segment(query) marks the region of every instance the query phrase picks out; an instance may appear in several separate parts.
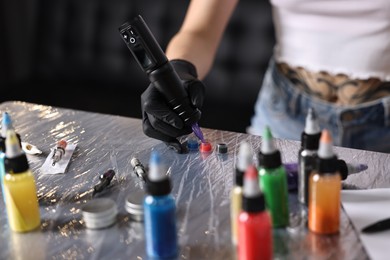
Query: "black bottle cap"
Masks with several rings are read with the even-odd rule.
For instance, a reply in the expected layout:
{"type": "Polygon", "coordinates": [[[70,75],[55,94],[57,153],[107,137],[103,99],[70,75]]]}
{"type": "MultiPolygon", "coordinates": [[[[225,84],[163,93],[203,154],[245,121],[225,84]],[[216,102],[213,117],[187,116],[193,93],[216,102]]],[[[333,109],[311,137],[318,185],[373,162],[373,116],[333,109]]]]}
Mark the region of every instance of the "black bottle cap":
{"type": "Polygon", "coordinates": [[[346,162],[344,160],[338,159],[337,162],[337,167],[341,175],[342,180],[345,180],[348,176],[348,168],[346,162]]]}
{"type": "Polygon", "coordinates": [[[235,185],[238,186],[242,187],[243,186],[243,182],[244,174],[245,172],[240,170],[236,168],[235,171],[235,185]]]}
{"type": "Polygon", "coordinates": [[[260,150],[259,155],[259,166],[264,168],[267,169],[272,169],[280,167],[282,164],[281,159],[281,155],[279,150],[276,150],[276,151],[270,154],[263,154],[260,150]]]}
{"type": "Polygon", "coordinates": [[[148,193],[153,196],[161,196],[169,194],[171,191],[171,186],[170,179],[168,178],[163,179],[158,181],[150,181],[150,180],[146,182],[146,186],[147,192],[148,193]]]}
{"type": "Polygon", "coordinates": [[[0,152],[5,152],[5,138],[0,136],[0,152]]]}
{"type": "MultiPolygon", "coordinates": [[[[6,149],[5,140],[7,138],[0,136],[0,137],[0,152],[4,152],[4,154],[6,149]]],[[[21,141],[21,137],[20,134],[16,133],[16,135],[18,139],[20,147],[22,147],[21,141]]]]}
{"type": "Polygon", "coordinates": [[[242,207],[243,211],[250,212],[260,212],[265,210],[265,202],[264,195],[263,193],[259,193],[257,196],[253,197],[247,197],[244,195],[243,194],[242,203],[242,207]]]}
{"type": "Polygon", "coordinates": [[[326,159],[318,157],[316,159],[316,168],[319,174],[323,173],[328,174],[333,173],[337,173],[339,170],[339,166],[337,160],[337,156],[333,156],[332,158],[328,158],[326,159]]]}
{"type": "Polygon", "coordinates": [[[23,153],[13,158],[8,158],[6,157],[4,158],[4,162],[5,172],[14,174],[23,173],[29,169],[29,166],[27,158],[25,154],[23,153]]]}
{"type": "Polygon", "coordinates": [[[301,146],[303,149],[310,150],[318,150],[319,146],[319,141],[321,136],[321,132],[317,134],[308,134],[304,132],[302,132],[301,139],[301,146]]]}

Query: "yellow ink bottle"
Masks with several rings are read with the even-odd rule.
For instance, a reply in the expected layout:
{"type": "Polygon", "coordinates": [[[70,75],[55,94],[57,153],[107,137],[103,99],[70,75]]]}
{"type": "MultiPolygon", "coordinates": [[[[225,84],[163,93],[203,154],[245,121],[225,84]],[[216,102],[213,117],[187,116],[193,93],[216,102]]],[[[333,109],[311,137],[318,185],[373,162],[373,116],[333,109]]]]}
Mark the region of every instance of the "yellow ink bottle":
{"type": "Polygon", "coordinates": [[[36,186],[34,177],[29,167],[26,155],[21,148],[16,134],[14,130],[8,130],[5,143],[6,147],[6,152],[4,160],[5,171],[4,188],[6,195],[6,205],[8,217],[8,222],[12,230],[18,232],[26,232],[37,228],[40,224],[40,214],[37,196],[36,186]]]}
{"type": "Polygon", "coordinates": [[[237,157],[237,164],[235,168],[235,182],[232,190],[230,195],[231,203],[230,207],[231,225],[231,237],[233,245],[237,245],[238,241],[238,218],[240,213],[242,209],[243,182],[244,174],[248,168],[250,166],[254,164],[253,156],[253,152],[252,148],[248,142],[244,141],[240,144],[239,151],[237,157]]]}

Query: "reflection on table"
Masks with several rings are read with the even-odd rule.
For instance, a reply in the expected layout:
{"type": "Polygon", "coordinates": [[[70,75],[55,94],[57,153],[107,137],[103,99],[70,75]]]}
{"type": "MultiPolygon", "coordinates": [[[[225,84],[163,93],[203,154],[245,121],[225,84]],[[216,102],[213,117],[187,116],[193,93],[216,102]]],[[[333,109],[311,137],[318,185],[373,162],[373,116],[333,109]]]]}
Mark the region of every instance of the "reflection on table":
{"type": "MultiPolygon", "coordinates": [[[[179,242],[180,246],[180,259],[235,259],[236,255],[230,235],[229,195],[233,185],[235,163],[239,145],[244,140],[250,143],[255,151],[259,150],[262,137],[245,134],[209,129],[203,129],[205,137],[214,147],[219,143],[227,143],[228,153],[223,156],[213,152],[206,155],[195,151],[184,154],[177,154],[158,141],[147,137],[143,134],[140,119],[86,112],[20,102],[7,102],[0,105],[0,112],[8,111],[13,118],[15,130],[21,135],[23,141],[33,144],[44,152],[40,155],[28,155],[28,159],[36,180],[42,221],[40,229],[33,232],[21,234],[12,232],[8,227],[3,199],[0,199],[0,231],[0,259],[64,259],[146,259],[142,222],[133,221],[125,209],[125,198],[144,189],[144,182],[134,174],[130,160],[136,156],[142,163],[147,164],[152,150],[158,150],[163,156],[164,163],[169,165],[169,172],[173,186],[172,193],[176,200],[179,242]],[[97,230],[86,229],[79,209],[92,198],[92,189],[99,181],[99,175],[112,168],[116,174],[108,190],[96,196],[107,197],[116,201],[119,211],[116,224],[108,228],[97,230]],[[78,144],[66,174],[46,175],[41,173],[40,168],[53,147],[60,138],[78,144]]],[[[290,227],[286,229],[274,229],[274,257],[280,259],[368,259],[367,255],[346,215],[342,213],[340,234],[333,236],[319,236],[307,231],[303,218],[305,214],[297,199],[297,194],[293,192],[289,193],[290,218],[290,227]]],[[[343,185],[348,188],[365,188],[388,187],[390,183],[389,169],[390,156],[386,154],[335,147],[336,152],[340,158],[353,163],[365,163],[369,165],[369,169],[363,173],[350,176],[343,185]]],[[[300,142],[275,139],[275,144],[281,152],[283,162],[296,162],[300,142]]]]}

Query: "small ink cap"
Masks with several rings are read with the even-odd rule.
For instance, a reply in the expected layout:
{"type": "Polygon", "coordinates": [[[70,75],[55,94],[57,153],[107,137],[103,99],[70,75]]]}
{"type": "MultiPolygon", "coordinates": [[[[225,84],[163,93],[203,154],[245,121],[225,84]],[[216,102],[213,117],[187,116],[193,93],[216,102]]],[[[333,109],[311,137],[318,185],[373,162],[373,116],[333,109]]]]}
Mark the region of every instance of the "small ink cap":
{"type": "Polygon", "coordinates": [[[210,152],[212,151],[212,147],[210,143],[206,141],[204,143],[203,141],[200,145],[200,152],[205,153],[210,152]]]}
{"type": "Polygon", "coordinates": [[[226,144],[224,143],[220,143],[218,144],[217,145],[217,153],[222,154],[226,154],[228,152],[228,148],[226,144]]]}
{"type": "Polygon", "coordinates": [[[199,149],[199,143],[197,139],[193,137],[189,137],[187,141],[187,146],[190,151],[195,151],[199,149]]]}

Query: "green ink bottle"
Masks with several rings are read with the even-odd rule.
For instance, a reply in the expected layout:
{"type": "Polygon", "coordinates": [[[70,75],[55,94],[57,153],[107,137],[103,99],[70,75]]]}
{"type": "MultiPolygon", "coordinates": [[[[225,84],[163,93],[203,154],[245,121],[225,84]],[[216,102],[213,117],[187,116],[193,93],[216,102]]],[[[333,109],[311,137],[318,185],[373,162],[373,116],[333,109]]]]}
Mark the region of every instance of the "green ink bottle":
{"type": "Polygon", "coordinates": [[[269,126],[266,125],[262,138],[261,148],[259,154],[259,183],[265,197],[266,205],[271,214],[273,227],[276,228],[282,228],[289,225],[288,191],[287,182],[287,173],[281,161],[281,156],[280,151],[275,148],[272,134],[269,126]]]}

